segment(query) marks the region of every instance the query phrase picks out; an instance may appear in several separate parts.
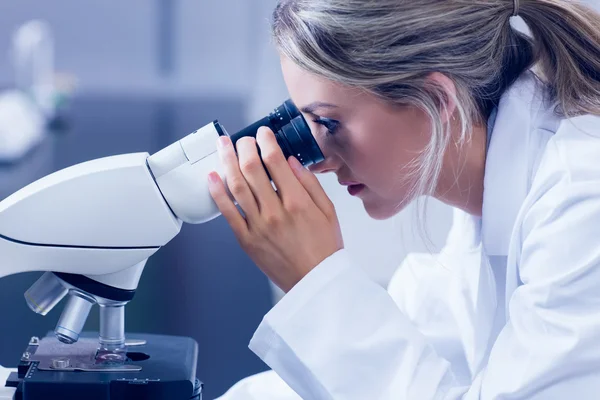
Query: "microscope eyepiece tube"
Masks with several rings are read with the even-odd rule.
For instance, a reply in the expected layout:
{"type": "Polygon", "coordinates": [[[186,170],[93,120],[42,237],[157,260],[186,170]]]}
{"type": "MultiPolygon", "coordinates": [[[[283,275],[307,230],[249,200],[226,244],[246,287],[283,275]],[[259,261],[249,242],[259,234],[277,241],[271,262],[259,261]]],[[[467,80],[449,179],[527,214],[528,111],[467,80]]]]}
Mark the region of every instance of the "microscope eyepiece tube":
{"type": "Polygon", "coordinates": [[[52,272],[46,272],[23,294],[30,309],[38,314],[45,315],[51,310],[65,297],[68,292],[67,288],[62,283],[60,279],[52,272]]]}
{"type": "Polygon", "coordinates": [[[70,344],[77,342],[82,329],[86,321],[90,311],[95,301],[79,292],[71,290],[70,296],[56,327],[55,332],[56,337],[63,343],[70,344]]]}
{"type": "MultiPolygon", "coordinates": [[[[270,114],[234,134],[229,134],[217,119],[147,158],[147,166],[171,212],[181,221],[194,224],[206,222],[218,216],[220,212],[209,191],[207,175],[211,172],[218,172],[223,179],[227,178],[222,164],[218,155],[217,138],[221,136],[229,137],[235,146],[238,140],[246,136],[255,137],[260,126],[267,126],[274,132],[276,140],[286,159],[293,155],[305,167],[324,161],[324,156],[307,123],[302,114],[291,100],[287,100],[270,114]]],[[[270,179],[268,168],[264,169],[270,179]]],[[[262,157],[259,145],[258,154],[262,157]]]]}
{"type": "Polygon", "coordinates": [[[318,163],[324,160],[324,156],[312,134],[309,126],[301,113],[291,100],[287,100],[269,115],[257,121],[245,128],[234,134],[229,136],[234,144],[241,138],[247,136],[256,137],[257,131],[261,126],[268,126],[274,133],[278,143],[284,154],[286,159],[293,155],[305,166],[307,166],[318,163]]]}

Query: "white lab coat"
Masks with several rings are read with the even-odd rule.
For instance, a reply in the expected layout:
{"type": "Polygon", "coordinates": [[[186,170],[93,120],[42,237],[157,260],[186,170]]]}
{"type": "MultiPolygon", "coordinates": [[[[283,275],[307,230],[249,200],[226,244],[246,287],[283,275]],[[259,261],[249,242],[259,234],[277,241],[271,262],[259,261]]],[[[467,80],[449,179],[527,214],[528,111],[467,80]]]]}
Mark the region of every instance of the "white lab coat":
{"type": "Polygon", "coordinates": [[[446,399],[600,399],[600,117],[586,116],[564,121],[554,115],[552,106],[544,98],[544,90],[530,71],[522,76],[502,97],[494,127],[486,163],[483,215],[478,219],[456,210],[453,227],[443,250],[438,255],[422,254],[408,256],[393,278],[387,291],[372,282],[353,260],[342,249],[316,267],[267,314],[252,339],[249,347],[277,373],[269,372],[241,381],[224,396],[223,400],[252,399],[278,400],[297,399],[446,399]]]}

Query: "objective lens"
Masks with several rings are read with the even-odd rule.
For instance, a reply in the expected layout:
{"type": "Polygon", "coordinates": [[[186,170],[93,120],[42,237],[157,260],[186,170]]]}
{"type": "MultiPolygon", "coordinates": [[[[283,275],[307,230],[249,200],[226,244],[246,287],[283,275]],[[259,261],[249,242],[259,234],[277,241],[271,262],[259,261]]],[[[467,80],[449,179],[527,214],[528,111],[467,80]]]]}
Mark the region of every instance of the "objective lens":
{"type": "Polygon", "coordinates": [[[56,336],[62,343],[71,344],[77,342],[82,329],[86,321],[90,311],[94,303],[94,300],[76,291],[71,291],[70,296],[57,325],[55,331],[56,336]]]}
{"type": "Polygon", "coordinates": [[[122,364],[127,360],[126,351],[124,326],[125,324],[124,305],[110,306],[104,305],[100,305],[100,326],[99,347],[96,356],[96,363],[101,364],[122,364]]]}
{"type": "Polygon", "coordinates": [[[51,272],[45,272],[24,294],[27,303],[31,310],[41,315],[45,315],[56,306],[67,293],[68,291],[57,277],[51,272]]]}

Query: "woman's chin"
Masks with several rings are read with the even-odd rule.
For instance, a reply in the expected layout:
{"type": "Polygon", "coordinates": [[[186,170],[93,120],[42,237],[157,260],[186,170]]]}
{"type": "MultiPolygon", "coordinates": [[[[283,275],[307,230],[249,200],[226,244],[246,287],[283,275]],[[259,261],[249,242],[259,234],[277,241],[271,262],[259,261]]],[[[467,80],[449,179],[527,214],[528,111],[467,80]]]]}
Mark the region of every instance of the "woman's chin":
{"type": "Polygon", "coordinates": [[[363,200],[363,204],[365,209],[367,213],[372,219],[377,220],[385,220],[393,217],[405,208],[405,206],[399,206],[398,204],[392,205],[387,204],[383,204],[379,202],[367,201],[369,200],[363,200]]]}

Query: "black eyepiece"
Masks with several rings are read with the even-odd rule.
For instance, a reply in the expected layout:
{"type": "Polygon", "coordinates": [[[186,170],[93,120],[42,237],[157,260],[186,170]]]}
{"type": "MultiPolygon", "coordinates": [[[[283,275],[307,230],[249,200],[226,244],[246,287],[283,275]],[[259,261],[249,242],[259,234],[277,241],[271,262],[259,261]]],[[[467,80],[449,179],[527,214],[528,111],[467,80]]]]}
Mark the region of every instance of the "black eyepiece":
{"type": "Polygon", "coordinates": [[[307,166],[318,163],[324,160],[324,156],[313,136],[309,127],[306,121],[298,109],[291,100],[287,100],[267,116],[236,133],[229,136],[233,143],[245,136],[256,137],[257,130],[262,126],[267,126],[274,132],[276,139],[284,154],[286,159],[293,155],[305,166],[307,166]]]}

